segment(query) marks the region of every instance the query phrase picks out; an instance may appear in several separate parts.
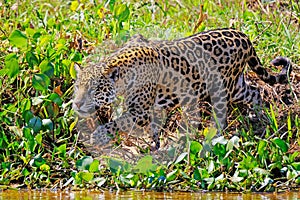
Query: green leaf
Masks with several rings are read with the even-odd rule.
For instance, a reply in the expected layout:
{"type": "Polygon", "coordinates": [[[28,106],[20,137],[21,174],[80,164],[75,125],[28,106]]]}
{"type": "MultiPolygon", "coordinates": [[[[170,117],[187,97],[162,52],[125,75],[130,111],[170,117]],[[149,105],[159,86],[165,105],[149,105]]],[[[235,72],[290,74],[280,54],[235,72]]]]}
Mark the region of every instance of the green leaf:
{"type": "Polygon", "coordinates": [[[227,151],[226,152],[226,148],[225,145],[219,144],[220,143],[216,144],[215,144],[213,148],[213,150],[214,154],[218,156],[220,158],[218,159],[223,159],[225,157],[226,153],[231,152],[231,150],[227,151]]]}
{"type": "Polygon", "coordinates": [[[30,120],[31,119],[35,116],[34,115],[30,110],[25,110],[22,114],[22,116],[26,123],[28,124],[30,120]]]}
{"type": "Polygon", "coordinates": [[[17,56],[13,53],[9,54],[5,57],[5,64],[6,74],[11,78],[15,77],[17,74],[18,76],[19,70],[20,72],[19,68],[19,64],[17,58],[17,56]]]}
{"type": "Polygon", "coordinates": [[[116,7],[115,8],[115,15],[119,21],[119,22],[123,22],[127,20],[130,14],[130,11],[128,7],[124,4],[121,4],[116,7]]]}
{"type": "MultiPolygon", "coordinates": [[[[41,35],[39,39],[40,42],[38,43],[38,47],[42,48],[46,47],[50,44],[51,40],[50,42],[51,38],[51,35],[41,35]]],[[[50,48],[49,50],[51,50],[50,48]]]]}
{"type": "Polygon", "coordinates": [[[48,100],[49,100],[54,103],[55,103],[59,106],[61,106],[63,102],[63,101],[60,96],[56,93],[52,93],[48,98],[48,100]]]}
{"type": "Polygon", "coordinates": [[[289,162],[291,162],[291,163],[295,161],[295,158],[296,160],[300,153],[299,151],[295,151],[292,155],[289,156],[289,162]]]}
{"type": "Polygon", "coordinates": [[[26,35],[24,35],[21,31],[17,30],[14,30],[9,37],[10,38],[8,38],[11,44],[14,45],[19,48],[27,47],[27,39],[26,35]]]}
{"type": "Polygon", "coordinates": [[[239,168],[241,169],[245,169],[250,170],[256,167],[258,166],[256,165],[258,165],[256,160],[255,159],[252,155],[245,155],[247,156],[243,158],[243,159],[239,164],[239,168]]]}
{"type": "Polygon", "coordinates": [[[262,157],[265,155],[266,151],[266,145],[267,145],[266,141],[262,140],[260,140],[258,146],[258,154],[261,158],[262,157]]]}
{"type": "Polygon", "coordinates": [[[273,142],[280,148],[283,153],[287,152],[288,150],[288,144],[283,140],[279,138],[275,138],[274,140],[273,138],[273,142]]]}
{"type": "Polygon", "coordinates": [[[25,29],[26,36],[27,35],[29,37],[33,37],[33,36],[36,32],[36,30],[32,28],[28,27],[25,29]]]}
{"type": "Polygon", "coordinates": [[[43,119],[42,121],[43,129],[50,130],[48,131],[53,131],[54,129],[54,125],[51,119],[43,119]]]}
{"type": "Polygon", "coordinates": [[[190,150],[191,154],[194,154],[195,155],[199,153],[202,149],[202,145],[200,143],[196,141],[192,141],[190,145],[190,150]]]}
{"type": "Polygon", "coordinates": [[[81,63],[82,59],[82,54],[80,52],[74,51],[74,52],[70,54],[69,58],[71,61],[81,63]]]}
{"type": "Polygon", "coordinates": [[[28,168],[23,168],[22,173],[22,175],[26,176],[25,177],[29,175],[31,173],[26,169],[28,168]]]}
{"type": "Polygon", "coordinates": [[[89,156],[84,156],[83,158],[76,161],[76,165],[77,169],[82,170],[88,170],[90,166],[90,165],[93,161],[93,158],[89,156]]]}
{"type": "Polygon", "coordinates": [[[39,32],[35,32],[37,33],[34,33],[33,37],[32,35],[33,39],[37,39],[36,40],[42,36],[43,35],[39,32]]]}
{"type": "Polygon", "coordinates": [[[50,78],[53,76],[54,72],[54,68],[53,64],[47,61],[48,60],[44,60],[40,63],[39,68],[40,68],[42,73],[46,75],[50,78]]]}
{"type": "Polygon", "coordinates": [[[22,101],[22,108],[21,108],[23,112],[27,110],[30,110],[31,108],[31,103],[30,99],[26,98],[25,97],[22,101]]]}
{"type": "Polygon", "coordinates": [[[114,173],[117,173],[119,169],[123,170],[123,162],[119,160],[113,158],[109,158],[109,162],[108,160],[110,171],[114,173]]]}
{"type": "Polygon", "coordinates": [[[166,175],[166,179],[168,182],[171,181],[175,180],[176,176],[177,178],[178,169],[176,169],[172,171],[166,175]]]}
{"type": "Polygon", "coordinates": [[[38,60],[34,53],[32,51],[28,51],[26,54],[26,60],[30,67],[32,68],[36,65],[38,65],[38,60]]]}
{"type": "Polygon", "coordinates": [[[55,18],[50,18],[47,23],[48,28],[49,27],[53,27],[56,23],[55,18]]]}
{"type": "Polygon", "coordinates": [[[195,180],[201,180],[201,176],[198,168],[194,170],[193,177],[195,180]]]}
{"type": "Polygon", "coordinates": [[[66,158],[66,144],[63,144],[58,147],[57,148],[58,154],[59,152],[59,157],[64,158],[66,158]]]}
{"type": "Polygon", "coordinates": [[[34,137],[33,136],[31,132],[31,129],[27,127],[24,127],[23,130],[23,134],[24,138],[26,138],[28,140],[33,140],[34,137]]]}
{"type": "Polygon", "coordinates": [[[79,172],[78,176],[83,180],[87,182],[91,181],[91,179],[92,181],[94,176],[93,173],[87,172],[86,172],[79,172]]]}
{"type": "Polygon", "coordinates": [[[0,70],[0,76],[4,76],[8,74],[9,70],[10,69],[4,68],[0,70]]]}
{"type": "Polygon", "coordinates": [[[10,162],[2,162],[1,164],[1,168],[4,169],[11,170],[12,163],[10,162]]]}
{"type": "Polygon", "coordinates": [[[30,162],[30,165],[34,167],[39,167],[44,164],[46,163],[45,159],[40,156],[42,155],[39,154],[33,158],[30,162]]]}
{"type": "Polygon", "coordinates": [[[134,168],[140,172],[141,173],[145,174],[150,171],[154,171],[155,170],[157,166],[152,163],[153,158],[151,157],[153,156],[148,155],[146,156],[145,156],[139,160],[134,168]]]}
{"type": "Polygon", "coordinates": [[[95,160],[97,159],[93,160],[94,161],[90,164],[89,171],[90,172],[92,173],[100,171],[99,170],[99,160],[95,160]]]}
{"type": "Polygon", "coordinates": [[[295,170],[300,171],[300,162],[295,162],[291,164],[294,168],[295,170]]]}
{"type": "Polygon", "coordinates": [[[36,133],[40,131],[42,126],[42,120],[38,117],[36,116],[34,117],[29,120],[28,127],[32,128],[32,130],[36,133]]]}
{"type": "Polygon", "coordinates": [[[49,85],[50,85],[50,80],[48,76],[44,74],[36,74],[33,76],[32,83],[33,86],[36,90],[43,91],[47,90],[49,85]]]}
{"type": "Polygon", "coordinates": [[[205,137],[205,140],[210,141],[212,140],[217,133],[217,129],[213,127],[208,127],[210,128],[205,128],[203,133],[205,137]]]}
{"type": "Polygon", "coordinates": [[[69,72],[72,78],[75,79],[76,79],[76,71],[74,66],[75,64],[73,61],[70,65],[69,72]]]}
{"type": "Polygon", "coordinates": [[[278,129],[278,126],[276,118],[275,113],[271,104],[270,105],[271,117],[272,123],[273,121],[272,127],[274,130],[275,131],[279,130],[278,129]]]}
{"type": "Polygon", "coordinates": [[[50,171],[50,166],[46,164],[42,164],[39,168],[41,168],[39,169],[46,172],[50,171]]]}
{"type": "Polygon", "coordinates": [[[36,135],[35,138],[36,142],[40,145],[42,145],[42,134],[40,133],[36,135]]]}
{"type": "Polygon", "coordinates": [[[110,0],[109,3],[110,12],[111,11],[113,11],[116,0],[110,0]]]}

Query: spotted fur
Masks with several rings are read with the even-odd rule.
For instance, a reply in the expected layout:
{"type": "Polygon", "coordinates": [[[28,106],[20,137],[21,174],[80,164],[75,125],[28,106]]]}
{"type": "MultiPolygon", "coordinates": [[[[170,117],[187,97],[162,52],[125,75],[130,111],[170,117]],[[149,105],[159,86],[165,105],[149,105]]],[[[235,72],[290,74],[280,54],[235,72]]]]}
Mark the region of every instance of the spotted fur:
{"type": "Polygon", "coordinates": [[[106,106],[115,100],[116,96],[123,96],[125,100],[125,110],[121,117],[105,124],[98,126],[91,136],[95,145],[101,145],[106,143],[111,139],[108,134],[113,135],[119,131],[125,132],[140,131],[144,128],[150,126],[156,142],[158,138],[157,132],[161,125],[160,118],[161,110],[172,110],[178,107],[185,107],[192,113],[197,113],[197,106],[200,101],[210,99],[215,115],[214,119],[216,126],[221,129],[226,126],[227,107],[228,103],[240,103],[261,105],[261,98],[258,89],[246,83],[244,77],[246,64],[264,81],[270,84],[281,83],[286,83],[291,69],[289,59],[280,56],[271,62],[276,66],[283,65],[284,67],[278,75],[269,74],[261,63],[248,37],[242,32],[232,29],[220,29],[200,33],[174,41],[149,41],[139,34],[135,36],[120,49],[99,63],[82,69],[77,68],[77,76],[75,87],[73,108],[81,117],[87,117],[99,107],[106,106]]]}

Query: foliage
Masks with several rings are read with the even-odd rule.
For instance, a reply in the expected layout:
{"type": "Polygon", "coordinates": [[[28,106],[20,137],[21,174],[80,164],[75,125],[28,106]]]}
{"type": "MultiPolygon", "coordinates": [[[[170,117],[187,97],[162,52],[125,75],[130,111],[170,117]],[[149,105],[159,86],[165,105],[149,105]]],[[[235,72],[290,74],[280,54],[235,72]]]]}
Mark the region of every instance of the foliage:
{"type": "MultiPolygon", "coordinates": [[[[5,186],[36,188],[46,187],[63,188],[131,188],[162,190],[174,189],[193,190],[273,191],[284,187],[300,187],[300,168],[299,151],[289,152],[293,140],[299,145],[300,120],[298,115],[289,116],[284,125],[288,127],[288,137],[282,137],[278,131],[283,123],[277,119],[275,108],[267,109],[270,123],[262,137],[255,136],[251,130],[247,132],[242,128],[237,131],[241,136],[234,136],[229,139],[222,137],[204,144],[197,141],[190,142],[188,151],[182,153],[176,160],[165,165],[155,163],[152,157],[147,155],[134,164],[108,157],[104,163],[87,155],[78,143],[75,125],[77,121],[71,108],[72,88],[74,73],[73,66],[75,62],[79,63],[92,52],[103,54],[100,50],[106,41],[114,41],[118,46],[135,33],[141,33],[148,37],[171,39],[192,34],[194,30],[200,31],[233,25],[248,34],[251,39],[255,41],[257,52],[264,61],[279,55],[286,55],[295,62],[299,62],[300,46],[299,24],[300,6],[297,1],[279,1],[271,3],[266,2],[260,4],[250,1],[189,1],[144,1],[71,1],[26,1],[4,1],[0,7],[0,80],[1,86],[0,97],[0,184],[5,186]]],[[[114,48],[108,45],[108,50],[114,48]]]]}

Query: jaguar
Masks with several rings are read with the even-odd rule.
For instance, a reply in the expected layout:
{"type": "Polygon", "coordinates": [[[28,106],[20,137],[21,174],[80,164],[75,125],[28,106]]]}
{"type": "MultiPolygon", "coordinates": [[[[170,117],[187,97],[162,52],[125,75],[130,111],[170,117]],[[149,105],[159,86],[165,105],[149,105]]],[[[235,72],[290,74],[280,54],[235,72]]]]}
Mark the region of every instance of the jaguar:
{"type": "Polygon", "coordinates": [[[271,61],[272,66],[283,66],[280,72],[275,75],[264,68],[249,38],[242,32],[234,29],[224,28],[199,33],[188,37],[170,41],[149,40],[140,35],[133,36],[124,46],[100,61],[82,68],[75,64],[77,75],[74,87],[73,109],[81,118],[88,118],[100,108],[110,106],[121,95],[124,99],[124,106],[122,115],[115,119],[101,125],[97,125],[90,135],[90,143],[99,146],[106,144],[114,138],[118,132],[136,133],[146,131],[152,135],[155,143],[155,149],[159,148],[158,134],[163,122],[163,111],[171,111],[179,107],[186,109],[187,113],[191,113],[189,123],[197,126],[198,108],[200,102],[208,100],[212,107],[211,121],[213,126],[220,130],[225,129],[228,109],[228,104],[235,103],[241,103],[253,106],[262,106],[262,101],[259,89],[245,81],[245,70],[248,65],[258,76],[262,80],[270,85],[287,83],[292,69],[290,60],[285,57],[278,57],[271,61]]]}

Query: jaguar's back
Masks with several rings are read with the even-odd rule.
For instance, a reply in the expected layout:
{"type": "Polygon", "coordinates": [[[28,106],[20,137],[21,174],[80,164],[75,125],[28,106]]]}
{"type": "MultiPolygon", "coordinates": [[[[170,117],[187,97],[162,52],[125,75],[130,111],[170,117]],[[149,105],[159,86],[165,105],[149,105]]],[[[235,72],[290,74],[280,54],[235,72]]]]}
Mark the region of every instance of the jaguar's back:
{"type": "Polygon", "coordinates": [[[256,54],[251,42],[245,34],[239,31],[232,29],[219,29],[197,34],[189,37],[173,41],[162,41],[152,42],[156,47],[159,53],[161,62],[161,74],[159,83],[162,87],[157,91],[161,92],[157,99],[157,104],[165,108],[172,107],[177,104],[191,106],[191,102],[196,105],[199,100],[206,100],[210,98],[218,121],[223,128],[226,121],[227,106],[228,102],[239,103],[239,102],[256,104],[261,105],[260,92],[252,86],[246,84],[243,73],[247,64],[256,72],[261,79],[270,84],[279,83],[283,83],[287,81],[287,73],[290,73],[289,64],[289,60],[281,57],[273,61],[273,65],[284,65],[285,67],[281,73],[277,76],[272,75],[265,70],[256,54]]]}

